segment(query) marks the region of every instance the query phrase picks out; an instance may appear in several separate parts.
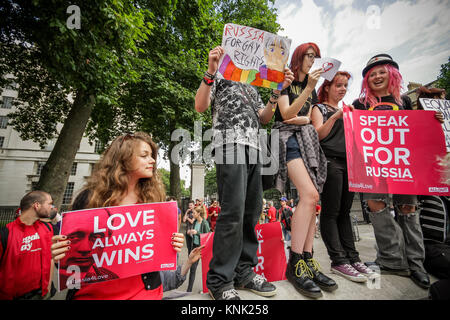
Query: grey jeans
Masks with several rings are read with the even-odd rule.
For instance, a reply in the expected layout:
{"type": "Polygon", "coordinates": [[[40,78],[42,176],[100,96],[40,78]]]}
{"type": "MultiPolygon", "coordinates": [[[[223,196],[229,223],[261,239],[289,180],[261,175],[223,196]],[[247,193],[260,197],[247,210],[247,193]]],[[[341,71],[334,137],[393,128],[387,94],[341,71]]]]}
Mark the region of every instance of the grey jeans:
{"type": "Polygon", "coordinates": [[[369,211],[369,216],[373,226],[377,245],[378,247],[376,263],[392,269],[407,269],[425,272],[423,264],[425,257],[425,251],[422,231],[419,222],[419,213],[417,196],[413,195],[392,195],[393,203],[396,213],[396,219],[389,213],[389,194],[363,193],[363,201],[374,200],[378,200],[383,201],[386,205],[384,209],[376,212],[369,211]],[[402,214],[398,207],[401,205],[412,205],[416,206],[416,211],[412,213],[402,214]]]}

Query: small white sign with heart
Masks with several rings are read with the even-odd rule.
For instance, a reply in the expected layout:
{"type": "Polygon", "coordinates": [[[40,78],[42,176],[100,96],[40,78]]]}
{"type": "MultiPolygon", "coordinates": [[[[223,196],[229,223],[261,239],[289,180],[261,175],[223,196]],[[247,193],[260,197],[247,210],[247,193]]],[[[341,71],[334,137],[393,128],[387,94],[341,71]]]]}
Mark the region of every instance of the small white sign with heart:
{"type": "Polygon", "coordinates": [[[310,70],[311,71],[313,71],[321,68],[325,71],[321,75],[321,77],[325,78],[327,80],[331,81],[339,69],[341,63],[339,60],[325,57],[326,58],[316,58],[310,70]]]}

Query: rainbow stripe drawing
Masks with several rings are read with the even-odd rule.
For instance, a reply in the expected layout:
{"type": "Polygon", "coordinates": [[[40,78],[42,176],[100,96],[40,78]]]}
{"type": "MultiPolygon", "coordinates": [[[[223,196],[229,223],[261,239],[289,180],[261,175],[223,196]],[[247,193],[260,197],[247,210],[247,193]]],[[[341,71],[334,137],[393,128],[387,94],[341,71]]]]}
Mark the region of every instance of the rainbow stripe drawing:
{"type": "Polygon", "coordinates": [[[225,24],[222,42],[222,46],[226,52],[219,63],[219,71],[225,79],[246,83],[257,86],[281,90],[284,79],[284,71],[289,55],[291,40],[268,32],[249,27],[232,24],[225,24]]]}

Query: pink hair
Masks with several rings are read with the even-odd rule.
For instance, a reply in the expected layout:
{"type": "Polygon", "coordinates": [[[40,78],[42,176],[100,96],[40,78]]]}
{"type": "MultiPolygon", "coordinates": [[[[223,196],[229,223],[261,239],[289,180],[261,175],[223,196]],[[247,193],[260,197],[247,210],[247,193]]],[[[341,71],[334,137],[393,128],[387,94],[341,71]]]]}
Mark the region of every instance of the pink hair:
{"type": "MultiPolygon", "coordinates": [[[[382,65],[387,69],[389,76],[388,88],[388,92],[393,96],[397,104],[401,106],[402,102],[400,91],[402,87],[402,77],[398,69],[393,66],[389,64],[382,65]]],[[[365,105],[371,106],[379,102],[380,98],[376,96],[370,88],[368,84],[368,79],[375,66],[368,71],[365,76],[363,80],[362,85],[359,101],[365,105]]]]}

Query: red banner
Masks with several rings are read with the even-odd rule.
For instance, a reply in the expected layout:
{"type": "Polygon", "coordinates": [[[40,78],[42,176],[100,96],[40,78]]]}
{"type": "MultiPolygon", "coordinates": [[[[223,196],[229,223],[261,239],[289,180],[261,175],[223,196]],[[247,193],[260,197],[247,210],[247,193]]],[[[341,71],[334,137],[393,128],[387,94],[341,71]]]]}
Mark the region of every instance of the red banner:
{"type": "Polygon", "coordinates": [[[443,169],[438,165],[438,159],[444,157],[446,153],[444,136],[440,123],[434,118],[434,112],[426,111],[373,111],[359,110],[349,111],[348,107],[344,107],[345,138],[346,142],[349,190],[355,192],[425,195],[439,195],[446,196],[450,195],[449,186],[441,182],[443,169]]]}
{"type": "Polygon", "coordinates": [[[68,212],[62,213],[61,234],[66,235],[71,242],[70,249],[65,257],[59,261],[59,286],[60,290],[67,288],[77,288],[85,284],[128,277],[144,273],[163,270],[176,270],[176,253],[171,244],[172,233],[177,232],[177,202],[166,202],[164,203],[156,203],[100,208],[68,212]]]}
{"type": "MultiPolygon", "coordinates": [[[[269,282],[277,281],[286,279],[285,274],[287,264],[282,235],[281,225],[278,221],[273,223],[259,224],[255,225],[255,230],[259,244],[257,252],[258,263],[254,269],[255,273],[265,276],[269,282]]],[[[207,273],[209,269],[209,264],[212,257],[212,252],[214,233],[200,234],[201,244],[206,246],[202,250],[202,270],[203,292],[207,294],[208,290],[206,284],[207,273]]]]}

